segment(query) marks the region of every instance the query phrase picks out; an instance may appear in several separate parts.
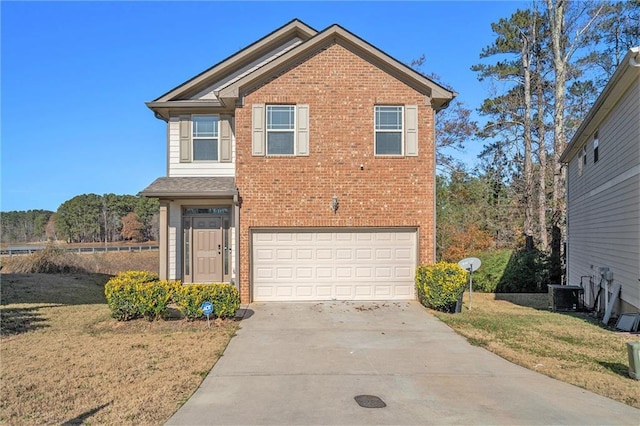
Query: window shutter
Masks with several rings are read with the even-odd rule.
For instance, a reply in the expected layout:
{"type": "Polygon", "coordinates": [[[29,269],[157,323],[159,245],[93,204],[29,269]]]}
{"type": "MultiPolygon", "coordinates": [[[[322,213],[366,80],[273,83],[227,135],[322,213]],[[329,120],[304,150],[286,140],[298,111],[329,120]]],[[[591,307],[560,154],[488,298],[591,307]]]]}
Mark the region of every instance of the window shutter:
{"type": "Polygon", "coordinates": [[[418,156],[418,136],[417,132],[418,124],[418,107],[414,105],[405,106],[405,156],[418,156]]]}
{"type": "Polygon", "coordinates": [[[231,123],[232,117],[228,115],[222,115],[220,118],[220,162],[232,162],[232,130],[231,123]]]}
{"type": "Polygon", "coordinates": [[[265,108],[264,104],[254,104],[252,107],[252,154],[255,156],[265,156],[265,108]]]}
{"type": "Polygon", "coordinates": [[[180,148],[180,162],[191,162],[191,119],[189,115],[181,115],[180,118],[179,138],[180,148]]]}
{"type": "Polygon", "coordinates": [[[297,155],[304,156],[309,156],[309,105],[297,105],[297,155]]]}

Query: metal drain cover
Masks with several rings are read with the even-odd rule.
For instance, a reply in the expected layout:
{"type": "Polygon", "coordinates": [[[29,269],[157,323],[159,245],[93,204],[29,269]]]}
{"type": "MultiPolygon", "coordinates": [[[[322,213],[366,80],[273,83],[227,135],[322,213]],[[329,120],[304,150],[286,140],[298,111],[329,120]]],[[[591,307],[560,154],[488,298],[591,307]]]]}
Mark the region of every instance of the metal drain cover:
{"type": "Polygon", "coordinates": [[[355,401],[362,407],[367,408],[382,408],[386,407],[386,403],[380,398],[376,396],[372,395],[359,395],[354,397],[355,401]]]}

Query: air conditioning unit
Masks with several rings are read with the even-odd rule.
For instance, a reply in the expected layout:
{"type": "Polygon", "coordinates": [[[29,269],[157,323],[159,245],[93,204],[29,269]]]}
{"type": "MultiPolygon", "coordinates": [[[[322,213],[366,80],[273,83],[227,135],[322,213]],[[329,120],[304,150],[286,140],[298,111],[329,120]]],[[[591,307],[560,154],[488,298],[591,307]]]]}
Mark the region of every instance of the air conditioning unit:
{"type": "Polygon", "coordinates": [[[548,285],[549,303],[550,306],[553,311],[575,311],[582,310],[584,306],[584,290],[581,286],[563,285],[548,285]]]}

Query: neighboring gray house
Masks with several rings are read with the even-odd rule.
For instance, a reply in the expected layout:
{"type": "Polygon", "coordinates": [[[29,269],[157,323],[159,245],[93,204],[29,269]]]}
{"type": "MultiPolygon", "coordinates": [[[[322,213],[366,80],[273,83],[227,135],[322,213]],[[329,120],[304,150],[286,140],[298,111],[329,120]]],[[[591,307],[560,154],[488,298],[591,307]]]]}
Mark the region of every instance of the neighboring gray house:
{"type": "MultiPolygon", "coordinates": [[[[591,109],[561,157],[561,161],[567,164],[567,245],[568,283],[578,285],[582,279],[585,284],[585,303],[593,307],[601,279],[600,268],[608,267],[613,277],[606,286],[610,290],[620,283],[621,290],[614,309],[614,313],[638,312],[640,305],[640,61],[640,47],[633,47],[627,54],[591,109]],[[586,277],[590,277],[596,285],[588,286],[586,277]]],[[[609,293],[606,298],[616,296],[609,293]]],[[[600,302],[606,297],[602,293],[600,302]]]]}

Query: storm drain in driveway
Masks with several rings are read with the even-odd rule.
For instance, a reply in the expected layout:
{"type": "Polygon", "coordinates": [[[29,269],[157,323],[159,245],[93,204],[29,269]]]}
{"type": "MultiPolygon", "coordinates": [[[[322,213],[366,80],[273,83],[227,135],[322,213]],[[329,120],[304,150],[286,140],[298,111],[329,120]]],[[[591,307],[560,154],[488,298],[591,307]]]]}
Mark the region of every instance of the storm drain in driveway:
{"type": "Polygon", "coordinates": [[[376,396],[372,395],[359,395],[354,397],[355,401],[362,407],[367,408],[382,408],[386,407],[386,403],[380,398],[376,396]]]}

